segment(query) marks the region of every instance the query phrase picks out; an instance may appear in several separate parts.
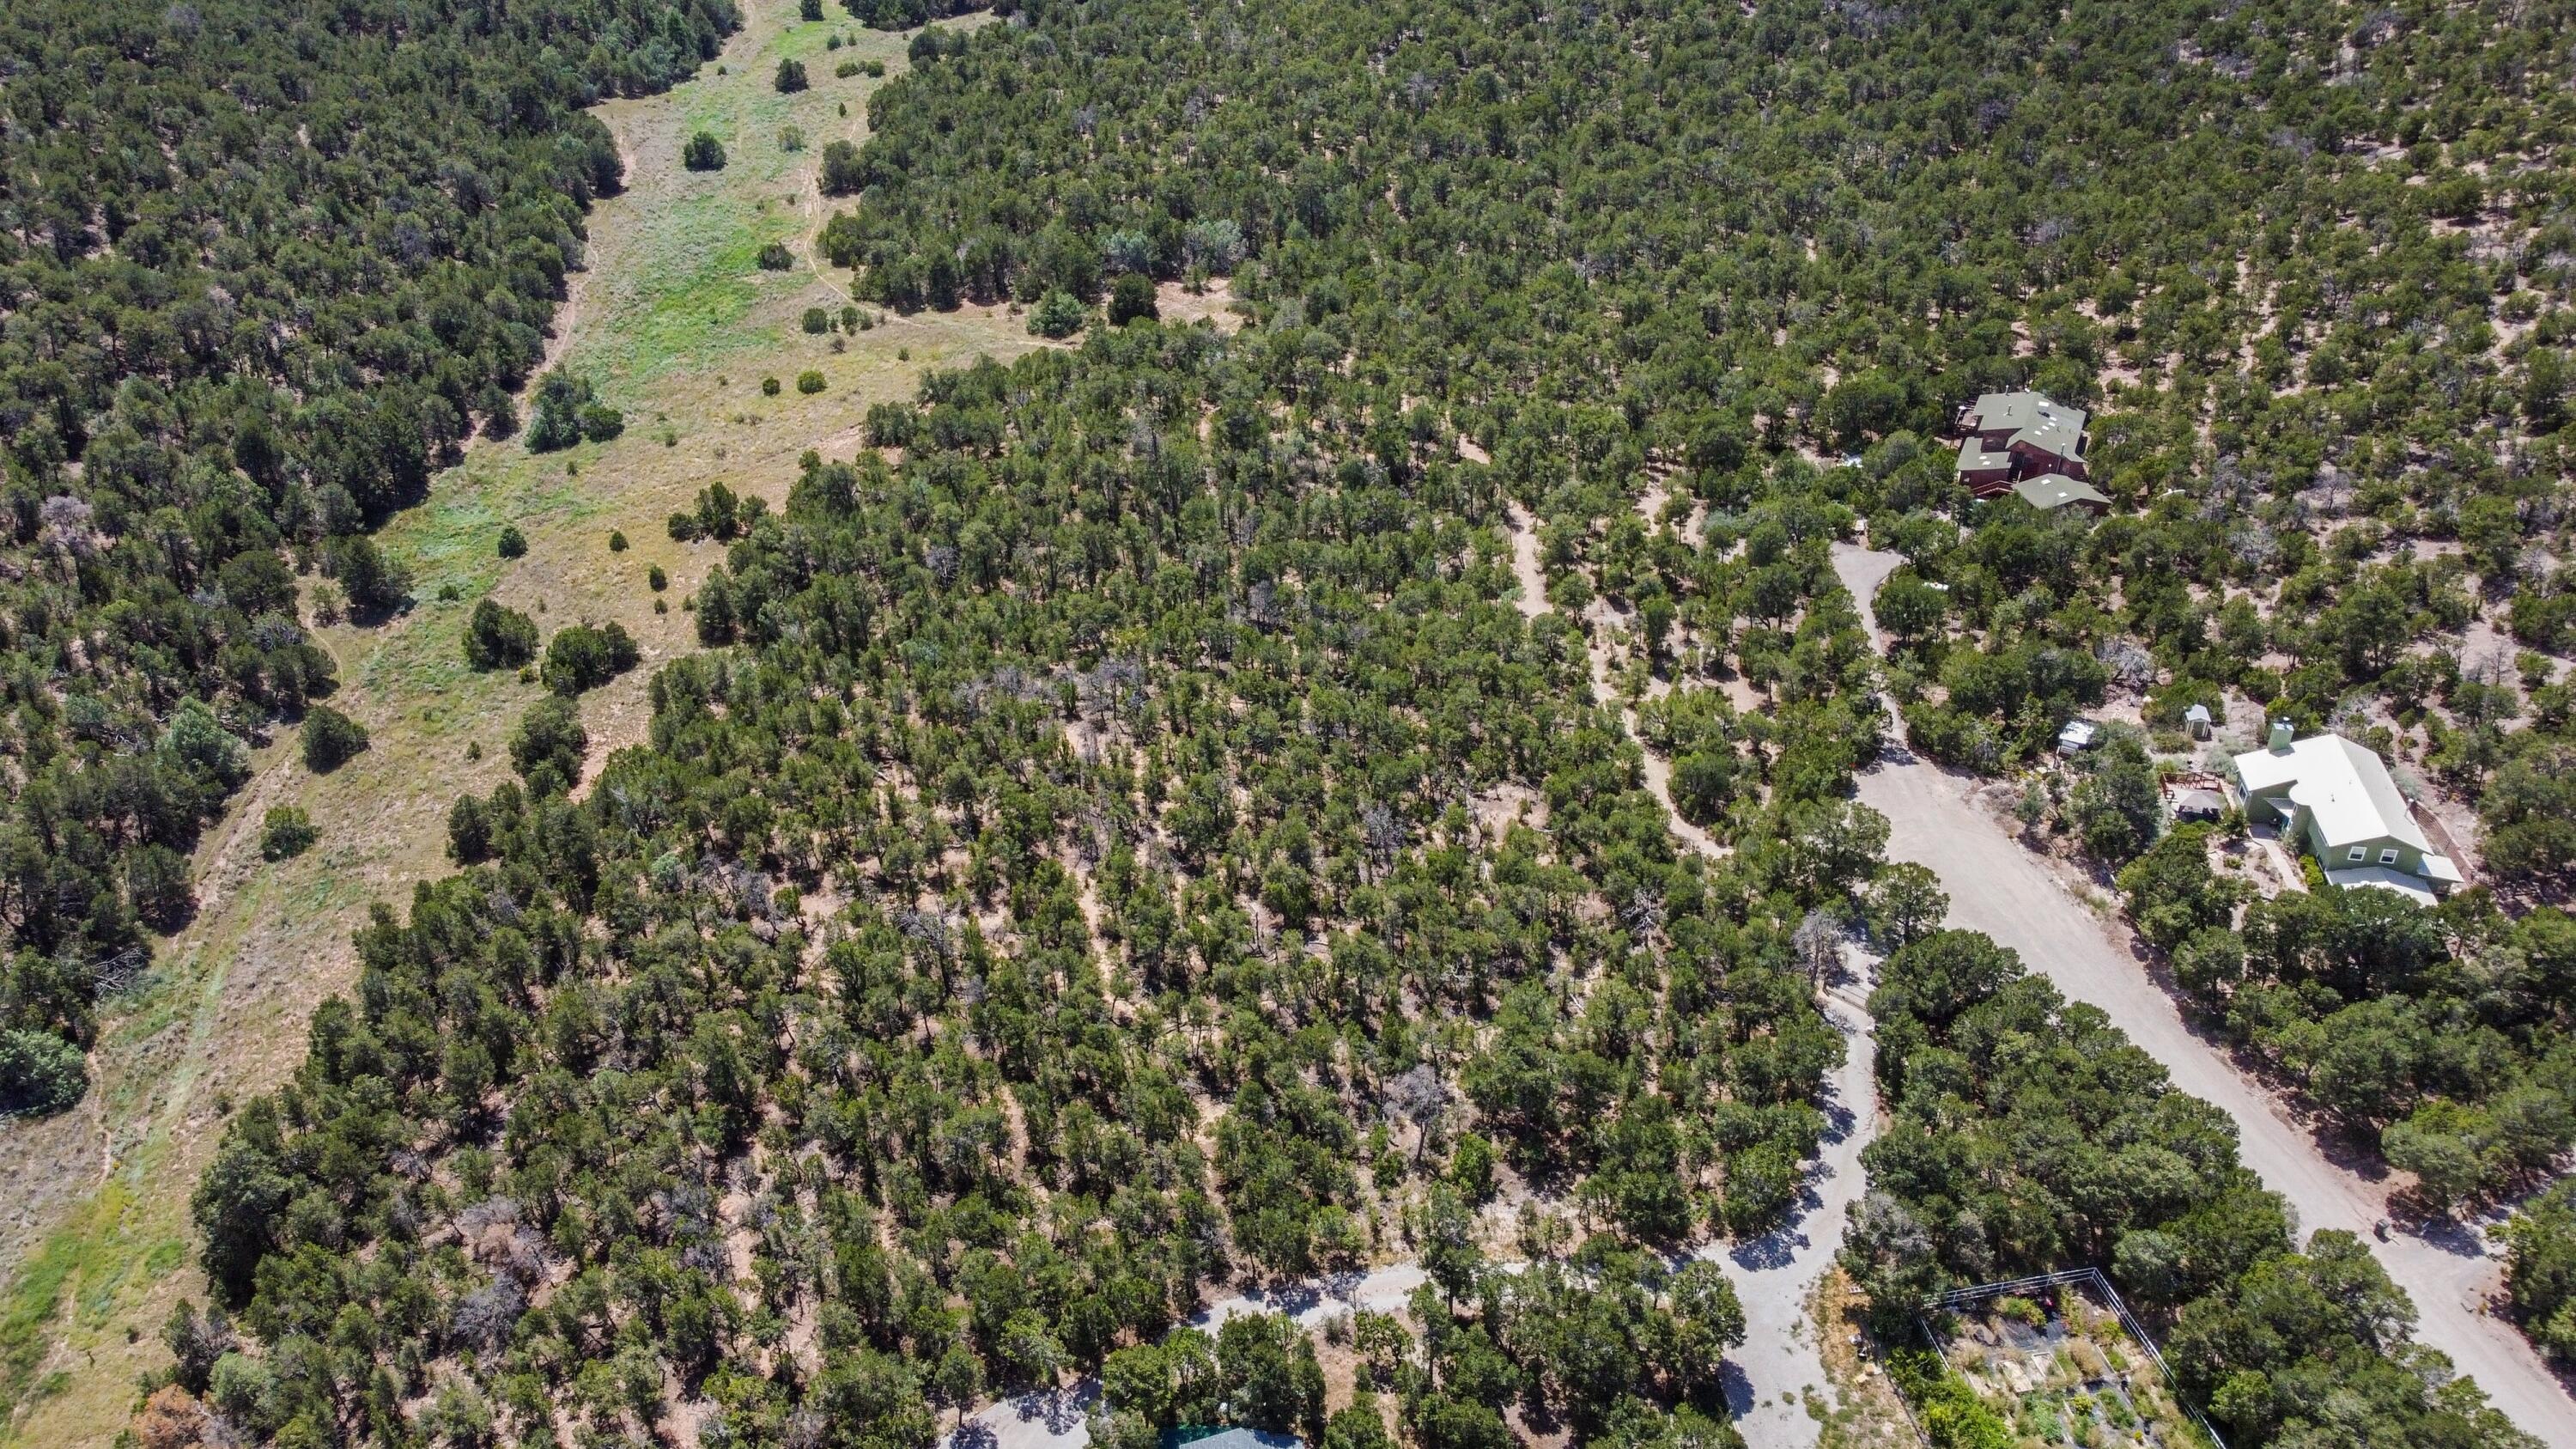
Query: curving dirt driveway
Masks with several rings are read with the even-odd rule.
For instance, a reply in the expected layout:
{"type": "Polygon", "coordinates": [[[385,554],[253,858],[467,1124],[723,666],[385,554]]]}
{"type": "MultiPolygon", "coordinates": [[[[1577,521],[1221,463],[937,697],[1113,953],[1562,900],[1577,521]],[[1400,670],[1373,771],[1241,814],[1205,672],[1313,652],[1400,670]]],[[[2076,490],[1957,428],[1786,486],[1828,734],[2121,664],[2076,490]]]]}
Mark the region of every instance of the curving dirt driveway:
{"type": "Polygon", "coordinates": [[[1819,1160],[1809,1168],[1796,1220],[1750,1243],[1703,1247],[1698,1256],[1717,1258],[1735,1287],[1748,1321],[1745,1342],[1728,1356],[1727,1393],[1737,1426],[1753,1449],[1810,1449],[1820,1440],[1821,1424],[1804,1407],[1809,1394],[1830,1406],[1827,1374],[1807,1306],[1842,1246],[1852,1210],[1866,1189],[1859,1156],[1881,1129],[1874,1079],[1874,1026],[1864,1004],[1874,982],[1867,962],[1851,955],[1852,973],[1829,992],[1825,1012],[1849,1044],[1845,1062],[1830,1078],[1824,1107],[1832,1122],[1819,1160]]]}
{"type": "MultiPolygon", "coordinates": [[[[2576,1401],[2521,1334],[2485,1306],[2499,1291],[2500,1267],[2483,1232],[2463,1228],[2443,1236],[2394,1231],[2386,1243],[2372,1243],[2371,1227],[2386,1214],[2387,1189],[2329,1161],[2312,1136],[2289,1119],[2270,1095],[2235,1069],[2222,1048],[2192,1030],[2152,974],[2124,924],[2075,897],[2049,868],[1966,797],[1970,782],[1894,746],[1859,781],[1862,800],[1889,818],[1889,858],[1917,861],[1932,869],[1951,898],[1951,923],[1985,933],[2020,954],[2026,966],[2049,977],[2068,998],[2098,1006],[2168,1070],[2175,1087],[2221,1107],[2238,1125],[2243,1161],[2290,1203],[2302,1230],[2341,1229],[2358,1233],[2417,1307],[2419,1339],[2446,1352],[2518,1426],[2557,1449],[2576,1449],[2576,1401]]],[[[1837,544],[1834,566],[1866,617],[1877,586],[1898,563],[1897,556],[1837,544]]]]}
{"type": "MultiPolygon", "coordinates": [[[[1969,783],[1894,746],[1860,781],[1862,799],[1890,819],[1889,858],[1919,861],[1934,870],[1952,901],[1951,920],[2011,947],[2071,998],[2099,1006],[2168,1070],[2176,1087],[2217,1105],[2237,1123],[2244,1159],[2308,1229],[2341,1228],[2364,1236],[2385,1211],[2385,1190],[2338,1166],[2214,1045],[2192,1031],[2134,951],[2124,927],[2099,915],[1967,798],[1969,783]]],[[[1827,1011],[1852,1047],[1829,1087],[1834,1129],[1808,1180],[1797,1222],[1754,1243],[1696,1249],[1724,1266],[1747,1311],[1748,1337],[1728,1365],[1728,1395],[1740,1430],[1755,1449],[1809,1449],[1820,1428],[1799,1402],[1810,1388],[1822,1396],[1825,1375],[1804,1304],[1841,1244],[1850,1209],[1864,1189],[1858,1155],[1878,1131],[1865,975],[1834,990],[1827,1011]]],[[[2576,1402],[2517,1331],[2484,1311],[2499,1274],[2483,1234],[2464,1229],[2446,1238],[2400,1234],[2372,1249],[2417,1306],[2419,1339],[2448,1353],[2518,1425],[2555,1449],[2576,1449],[2576,1402]]],[[[1098,1390],[1089,1379],[1067,1390],[998,1402],[967,1418],[944,1449],[1083,1449],[1089,1440],[1083,1414],[1098,1390]]],[[[1418,1265],[1408,1262],[1212,1304],[1192,1321],[1206,1328],[1244,1312],[1287,1312],[1309,1328],[1352,1306],[1392,1312],[1425,1277],[1418,1265]]],[[[1863,613],[1898,556],[1838,544],[1833,564],[1863,613]]],[[[1525,614],[1547,610],[1531,521],[1515,507],[1511,540],[1525,614]]]]}

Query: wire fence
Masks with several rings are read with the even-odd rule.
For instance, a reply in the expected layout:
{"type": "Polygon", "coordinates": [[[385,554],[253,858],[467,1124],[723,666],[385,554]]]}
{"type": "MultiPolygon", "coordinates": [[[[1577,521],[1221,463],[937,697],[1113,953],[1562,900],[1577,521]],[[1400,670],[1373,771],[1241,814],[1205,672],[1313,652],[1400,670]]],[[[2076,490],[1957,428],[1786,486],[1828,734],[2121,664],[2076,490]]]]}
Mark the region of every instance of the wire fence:
{"type": "MultiPolygon", "coordinates": [[[[2229,1448],[2198,1407],[2183,1396],[2153,1337],[2139,1322],[2099,1268],[2090,1266],[1959,1288],[1940,1294],[1922,1305],[1924,1312],[1949,1312],[1998,1297],[2027,1293],[2074,1284],[2089,1288],[2111,1309],[2118,1321],[2154,1365],[2162,1383],[2216,1449],[2229,1448]]],[[[1921,1313],[1916,1319],[1927,1343],[1937,1350],[1940,1342],[1921,1313]]]]}

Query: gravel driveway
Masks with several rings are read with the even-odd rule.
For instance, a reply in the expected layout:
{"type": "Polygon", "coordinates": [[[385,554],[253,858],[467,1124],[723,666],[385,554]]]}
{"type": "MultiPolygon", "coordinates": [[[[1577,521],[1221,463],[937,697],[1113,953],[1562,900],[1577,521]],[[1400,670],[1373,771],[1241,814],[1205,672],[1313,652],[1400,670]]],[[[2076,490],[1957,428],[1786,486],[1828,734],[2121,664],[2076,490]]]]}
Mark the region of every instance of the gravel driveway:
{"type": "Polygon", "coordinates": [[[1819,1442],[1821,1426],[1803,1407],[1809,1390],[1830,1407],[1833,1401],[1813,1324],[1808,1321],[1808,1303],[1843,1243],[1851,1210],[1865,1192],[1860,1156],[1881,1127],[1875,1093],[1873,1024],[1863,1005],[1874,982],[1855,958],[1853,976],[1831,989],[1823,1009],[1849,1045],[1845,1064],[1830,1077],[1824,1107],[1832,1122],[1818,1161],[1810,1166],[1795,1220],[1750,1243],[1704,1247],[1698,1255],[1717,1259],[1735,1287],[1748,1320],[1745,1342],[1727,1355],[1726,1389],[1737,1427],[1752,1449],[1810,1449],[1819,1442]]]}
{"type": "MultiPolygon", "coordinates": [[[[2519,1331],[2481,1306],[2500,1289],[2501,1268],[2480,1231],[2464,1228],[2432,1237],[2396,1231],[2387,1243],[2371,1242],[2371,1226],[2386,1214],[2386,1189],[2330,1162],[2312,1136],[2289,1119],[2272,1097],[2234,1068],[2221,1047],[2194,1032],[2135,951],[2124,923],[2098,916],[2063,885],[2049,866],[2007,834],[2000,822],[1965,798],[1971,782],[1895,747],[1860,779],[1860,798],[1890,820],[1889,857],[1929,866],[1951,897],[1951,924],[1981,931],[2018,952],[2027,967],[2050,978],[2069,999],[2097,1005],[2166,1068],[2176,1088],[2217,1105],[2239,1125],[2243,1161],[2291,1204],[2302,1230],[2342,1229],[2358,1233],[2417,1307],[2419,1339],[2446,1352],[2517,1425],[2558,1449],[2576,1449],[2576,1401],[2519,1331]]],[[[1897,556],[1837,545],[1833,563],[1864,611],[1897,556]]]]}

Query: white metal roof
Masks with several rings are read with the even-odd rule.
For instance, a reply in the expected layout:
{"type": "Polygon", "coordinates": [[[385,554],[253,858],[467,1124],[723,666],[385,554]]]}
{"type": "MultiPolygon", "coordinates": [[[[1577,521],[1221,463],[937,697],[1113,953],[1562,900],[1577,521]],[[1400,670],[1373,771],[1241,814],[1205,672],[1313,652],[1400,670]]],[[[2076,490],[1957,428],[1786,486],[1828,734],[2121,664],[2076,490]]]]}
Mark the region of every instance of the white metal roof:
{"type": "Polygon", "coordinates": [[[2374,866],[2325,871],[2325,877],[2330,884],[2340,888],[2366,887],[2391,891],[2403,896],[2421,906],[2429,907],[2436,904],[2437,896],[2422,878],[2390,868],[2374,866]]]}
{"type": "Polygon", "coordinates": [[[2425,852],[2431,849],[2383,762],[2375,753],[2335,734],[2322,734],[2297,741],[2285,750],[2259,750],[2235,756],[2235,767],[2249,797],[2285,794],[2295,803],[2309,808],[2318,834],[2328,848],[2385,837],[2425,852]]]}

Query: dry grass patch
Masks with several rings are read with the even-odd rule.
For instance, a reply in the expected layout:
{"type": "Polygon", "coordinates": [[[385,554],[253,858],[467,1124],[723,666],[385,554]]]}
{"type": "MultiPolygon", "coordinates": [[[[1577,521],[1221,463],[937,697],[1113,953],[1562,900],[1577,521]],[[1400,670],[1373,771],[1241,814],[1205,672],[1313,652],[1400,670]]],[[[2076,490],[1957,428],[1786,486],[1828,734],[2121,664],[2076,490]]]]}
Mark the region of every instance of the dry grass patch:
{"type": "Polygon", "coordinates": [[[1809,1321],[1813,1324],[1834,1401],[1829,1407],[1809,1398],[1810,1413],[1821,1412],[1820,1449],[1911,1449],[1920,1442],[1908,1413],[1891,1380],[1870,1351],[1859,1320],[1864,1301],[1850,1278],[1838,1267],[1824,1276],[1810,1301],[1809,1321]]]}

